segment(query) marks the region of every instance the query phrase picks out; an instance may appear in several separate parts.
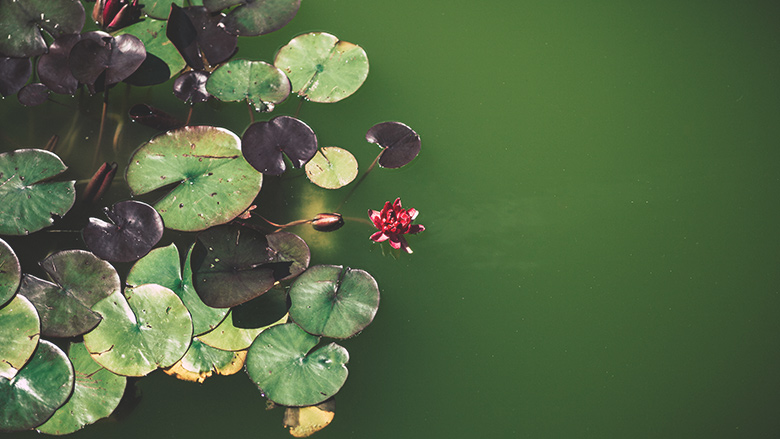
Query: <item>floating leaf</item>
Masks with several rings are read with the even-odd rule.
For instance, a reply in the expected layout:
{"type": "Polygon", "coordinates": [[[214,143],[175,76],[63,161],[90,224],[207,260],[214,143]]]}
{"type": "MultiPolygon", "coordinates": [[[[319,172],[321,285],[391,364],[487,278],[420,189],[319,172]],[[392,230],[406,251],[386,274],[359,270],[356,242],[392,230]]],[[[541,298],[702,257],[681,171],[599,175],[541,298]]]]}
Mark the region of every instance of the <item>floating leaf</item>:
{"type": "Polygon", "coordinates": [[[175,363],[186,353],[192,338],[192,321],[189,313],[179,297],[169,289],[155,284],[146,284],[133,288],[127,288],[124,295],[117,292],[94,305],[93,310],[101,314],[103,320],[94,330],[84,335],[84,343],[95,361],[116,374],[130,376],[143,376],[159,367],[165,368],[175,363]]]}
{"type": "Polygon", "coordinates": [[[270,400],[278,404],[289,406],[305,406],[317,404],[333,396],[343,385],[346,380],[348,372],[346,367],[349,357],[346,349],[334,343],[329,344],[310,352],[319,342],[319,338],[305,332],[296,324],[289,323],[270,328],[260,334],[249,348],[246,363],[246,369],[250,378],[270,400]]]}
{"type": "Polygon", "coordinates": [[[99,257],[108,261],[121,262],[135,261],[149,252],[156,243],[161,239],[164,227],[162,219],[158,212],[150,205],[137,201],[129,200],[114,204],[111,210],[105,209],[106,216],[110,219],[111,223],[95,218],[90,218],[89,222],[82,232],[84,240],[88,248],[99,257]]]}
{"type": "Polygon", "coordinates": [[[185,5],[200,6],[203,4],[202,0],[145,0],[142,2],[144,7],[143,10],[148,16],[157,19],[164,20],[168,19],[171,8],[171,4],[176,4],[177,6],[184,7],[185,5]]]}
{"type": "Polygon", "coordinates": [[[42,34],[44,31],[55,38],[63,34],[71,34],[80,32],[84,24],[85,18],[85,12],[80,0],[27,0],[21,1],[1,0],[0,5],[3,11],[0,15],[0,27],[3,31],[0,37],[0,54],[7,56],[25,58],[43,54],[47,49],[47,44],[42,34]]]}
{"type": "Polygon", "coordinates": [[[235,53],[237,45],[237,37],[226,32],[220,22],[222,18],[221,14],[212,15],[203,7],[194,6],[182,8],[172,3],[166,31],[167,36],[179,52],[188,65],[195,70],[203,70],[207,67],[217,65],[227,60],[235,53]]]}
{"type": "Polygon", "coordinates": [[[195,335],[199,335],[215,328],[227,315],[228,309],[221,309],[209,307],[203,303],[192,285],[192,273],[190,265],[192,246],[187,254],[182,274],[179,252],[175,244],[155,249],[135,263],[128,274],[126,283],[131,286],[136,286],[148,283],[155,283],[170,289],[179,296],[189,311],[192,317],[195,335]]]}
{"type": "MultiPolygon", "coordinates": [[[[6,379],[12,379],[32,355],[38,343],[40,334],[40,322],[38,314],[33,304],[24,296],[16,295],[12,300],[0,308],[0,382],[6,379]]],[[[0,428],[4,424],[0,423],[0,428]]]]}
{"type": "Polygon", "coordinates": [[[163,371],[168,374],[183,380],[188,381],[204,382],[206,378],[210,377],[215,373],[219,375],[230,375],[234,374],[243,368],[246,355],[246,350],[235,352],[216,349],[201,342],[198,338],[194,338],[190,347],[184,357],[172,366],[163,371]]]}
{"type": "Polygon", "coordinates": [[[317,139],[313,130],[303,122],[298,119],[288,116],[278,116],[266,122],[258,122],[249,126],[242,137],[242,149],[244,157],[253,167],[264,174],[281,175],[286,169],[283,153],[290,159],[294,167],[299,168],[305,165],[317,151],[317,139]]]}
{"type": "Polygon", "coordinates": [[[13,250],[4,240],[0,239],[0,307],[9,301],[15,294],[19,286],[21,278],[21,268],[17,257],[13,250]]]}
{"type": "Polygon", "coordinates": [[[48,99],[50,90],[43,83],[30,83],[23,87],[18,93],[17,97],[20,103],[25,106],[36,106],[45,103],[48,99]]]}
{"type": "Polygon", "coordinates": [[[68,356],[73,365],[75,374],[75,383],[73,393],[66,403],[56,411],[52,417],[42,425],[36,428],[39,432],[54,435],[62,435],[69,434],[110,415],[118,405],[124,393],[127,379],[104,368],[93,360],[83,343],[72,343],[69,349],[68,356]]]}
{"type": "Polygon", "coordinates": [[[70,361],[64,352],[50,341],[40,340],[30,361],[11,379],[0,378],[0,400],[4,406],[0,412],[0,432],[7,432],[28,430],[40,425],[50,418],[57,409],[64,404],[73,391],[74,383],[74,370],[70,361]]]}
{"type": "Polygon", "coordinates": [[[136,85],[152,85],[164,82],[174,76],[185,67],[186,63],[166,35],[166,28],[167,22],[164,20],[146,19],[124,28],[114,35],[130,34],[135,36],[142,42],[147,53],[147,57],[135,73],[126,79],[126,82],[136,85]]]}
{"type": "Polygon", "coordinates": [[[378,309],[380,296],[377,284],[373,277],[365,271],[346,267],[329,265],[319,265],[310,268],[298,277],[291,287],[290,294],[292,305],[290,309],[290,317],[305,330],[312,334],[343,339],[355,335],[371,323],[378,309]]]}
{"type": "Polygon", "coordinates": [[[16,94],[27,82],[32,72],[32,64],[30,58],[13,58],[0,56],[0,94],[4,97],[16,94]]]}
{"type": "Polygon", "coordinates": [[[207,82],[209,78],[209,73],[202,71],[190,71],[179,76],[175,81],[173,87],[174,95],[182,101],[194,103],[206,102],[211,96],[207,90],[207,82]]]}
{"type": "Polygon", "coordinates": [[[270,289],[276,282],[296,276],[308,266],[310,256],[308,247],[302,239],[286,231],[266,236],[254,230],[232,225],[213,228],[201,233],[192,253],[193,286],[205,304],[212,307],[223,308],[239,305],[261,295],[270,289]]]}
{"type": "Polygon", "coordinates": [[[227,31],[233,34],[243,36],[254,36],[266,34],[284,27],[296,14],[300,6],[300,0],[208,0],[204,0],[203,4],[209,11],[216,12],[231,6],[238,5],[236,8],[232,9],[222,21],[227,31]]]}
{"type": "Polygon", "coordinates": [[[398,168],[405,165],[410,162],[419,154],[421,147],[421,141],[419,135],[412,129],[406,125],[399,122],[384,122],[375,125],[367,131],[366,138],[368,142],[378,144],[383,150],[378,161],[379,165],[385,168],[398,168]]]}
{"type": "Polygon", "coordinates": [[[335,398],[331,398],[321,403],[316,405],[304,407],[287,407],[284,414],[283,421],[285,427],[289,427],[290,434],[294,437],[307,437],[316,432],[321,430],[331,423],[335,415],[335,398]]]}
{"type": "Polygon", "coordinates": [[[57,182],[50,180],[67,169],[63,162],[54,153],[36,149],[23,149],[0,154],[0,203],[3,207],[0,211],[0,234],[15,235],[26,235],[53,224],[52,216],[62,216],[69,211],[75,201],[75,181],[57,182]]]}
{"type": "Polygon", "coordinates": [[[348,151],[337,146],[319,148],[319,154],[315,154],[312,158],[305,166],[306,174],[310,181],[319,186],[326,189],[337,189],[346,185],[353,181],[357,175],[358,171],[358,163],[354,156],[348,151]]]}
{"type": "Polygon", "coordinates": [[[70,52],[69,63],[73,76],[79,81],[87,85],[93,93],[97,90],[119,82],[127,78],[136,71],[146,58],[146,51],[142,41],[133,35],[125,34],[113,37],[104,32],[98,31],[82,34],[81,40],[74,45],[70,52]]]}
{"type": "Polygon", "coordinates": [[[343,41],[328,33],[315,32],[297,36],[277,53],[274,64],[288,75],[292,84],[293,91],[314,102],[328,103],[340,101],[354,93],[366,79],[368,72],[368,61],[365,51],[359,46],[343,41]]]}
{"type": "Polygon", "coordinates": [[[154,205],[162,217],[167,228],[186,231],[197,231],[228,222],[246,210],[260,191],[262,175],[249,165],[241,154],[239,138],[229,130],[208,126],[189,126],[159,135],[141,146],[133,155],[127,170],[126,179],[133,195],[140,195],[165,186],[175,184],[174,188],[154,205]]]}
{"type": "Polygon", "coordinates": [[[286,323],[289,317],[285,314],[281,319],[266,326],[258,328],[242,328],[235,325],[233,315],[233,308],[219,326],[213,330],[197,337],[201,342],[217,349],[233,351],[239,351],[248,349],[258,334],[271,327],[286,323]]]}
{"type": "Polygon", "coordinates": [[[259,112],[271,112],[275,105],[285,100],[289,95],[291,86],[288,78],[283,72],[274,66],[261,61],[252,61],[240,59],[229,61],[218,68],[211,74],[206,85],[208,92],[221,101],[238,101],[246,99],[259,112]]]}

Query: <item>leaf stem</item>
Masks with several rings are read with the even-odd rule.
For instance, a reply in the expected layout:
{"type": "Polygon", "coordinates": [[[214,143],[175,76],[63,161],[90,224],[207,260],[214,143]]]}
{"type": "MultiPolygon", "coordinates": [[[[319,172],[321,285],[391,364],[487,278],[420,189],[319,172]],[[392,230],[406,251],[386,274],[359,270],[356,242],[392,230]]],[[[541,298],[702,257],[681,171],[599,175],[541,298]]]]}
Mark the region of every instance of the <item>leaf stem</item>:
{"type": "Polygon", "coordinates": [[[365,172],[352,188],[345,198],[339,205],[335,210],[339,212],[358,187],[375,167],[382,155],[386,149],[383,148],[365,172]]]}
{"type": "Polygon", "coordinates": [[[296,109],[295,116],[293,116],[297,119],[299,116],[304,100],[305,100],[303,96],[301,96],[299,100],[299,101],[298,105],[296,109]]]}
{"type": "Polygon", "coordinates": [[[109,90],[107,87],[103,90],[104,96],[101,118],[98,137],[95,152],[93,159],[93,166],[96,166],[98,162],[99,153],[103,135],[107,113],[109,90]]]}
{"type": "Polygon", "coordinates": [[[250,124],[253,124],[255,121],[254,110],[251,104],[247,100],[247,107],[249,112],[250,118],[250,124]]]}

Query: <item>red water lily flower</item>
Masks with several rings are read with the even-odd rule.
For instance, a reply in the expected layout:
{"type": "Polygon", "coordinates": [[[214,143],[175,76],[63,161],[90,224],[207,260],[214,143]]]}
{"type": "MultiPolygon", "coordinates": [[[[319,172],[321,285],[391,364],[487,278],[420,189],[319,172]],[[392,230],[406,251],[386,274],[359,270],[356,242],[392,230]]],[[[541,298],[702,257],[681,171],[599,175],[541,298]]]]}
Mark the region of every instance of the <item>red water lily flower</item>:
{"type": "Polygon", "coordinates": [[[391,246],[396,249],[402,249],[408,253],[413,253],[403,235],[406,234],[416,234],[426,229],[423,225],[416,224],[412,224],[419,212],[413,208],[409,209],[403,209],[401,205],[401,200],[398,198],[391,204],[388,200],[381,211],[368,210],[369,217],[373,223],[379,230],[370,236],[370,239],[376,242],[382,242],[389,239],[391,246]]]}

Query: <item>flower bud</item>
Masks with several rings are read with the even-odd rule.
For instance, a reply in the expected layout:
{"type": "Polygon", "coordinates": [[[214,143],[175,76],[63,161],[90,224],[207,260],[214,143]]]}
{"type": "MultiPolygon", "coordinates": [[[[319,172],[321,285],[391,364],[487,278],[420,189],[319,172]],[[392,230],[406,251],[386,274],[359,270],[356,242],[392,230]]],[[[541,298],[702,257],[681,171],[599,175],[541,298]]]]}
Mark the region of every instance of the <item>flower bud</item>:
{"type": "Polygon", "coordinates": [[[329,232],[337,230],[344,225],[344,221],[342,216],[338,213],[320,213],[310,222],[315,230],[325,232],[329,232]]]}

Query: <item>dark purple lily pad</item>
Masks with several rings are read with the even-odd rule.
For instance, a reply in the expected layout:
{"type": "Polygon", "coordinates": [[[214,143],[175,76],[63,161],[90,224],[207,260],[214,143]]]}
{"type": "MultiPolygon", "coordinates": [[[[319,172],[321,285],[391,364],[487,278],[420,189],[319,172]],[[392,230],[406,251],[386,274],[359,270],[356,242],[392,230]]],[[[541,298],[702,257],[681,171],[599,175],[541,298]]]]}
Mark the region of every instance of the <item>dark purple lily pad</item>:
{"type": "Polygon", "coordinates": [[[21,104],[27,106],[36,106],[45,103],[48,99],[50,90],[43,83],[32,83],[25,86],[18,92],[17,97],[21,104]]]}
{"type": "Polygon", "coordinates": [[[174,95],[182,101],[194,103],[205,102],[209,99],[210,95],[206,88],[206,85],[209,78],[209,73],[204,71],[190,71],[179,76],[174,82],[173,89],[174,95]]]}
{"type": "Polygon", "coordinates": [[[4,97],[16,94],[27,82],[32,72],[32,64],[30,58],[22,58],[0,57],[0,94],[4,97]]]}
{"type": "Polygon", "coordinates": [[[264,174],[281,175],[286,169],[283,153],[290,159],[294,167],[299,168],[303,166],[313,157],[317,150],[317,139],[313,130],[306,124],[300,120],[289,116],[278,116],[266,122],[258,122],[250,125],[244,133],[242,139],[242,152],[247,161],[256,169],[264,174]]]}
{"type": "Polygon", "coordinates": [[[203,232],[199,236],[192,253],[191,260],[194,287],[201,299],[206,305],[217,308],[233,307],[249,301],[267,292],[276,282],[293,277],[304,271],[308,265],[310,257],[309,249],[303,240],[294,234],[283,232],[266,236],[256,231],[238,226],[232,225],[214,227],[203,232]]]}
{"type": "Polygon", "coordinates": [[[137,260],[149,252],[156,243],[161,239],[164,227],[162,219],[159,214],[151,205],[137,201],[129,200],[116,203],[111,210],[105,209],[106,216],[112,221],[111,223],[95,218],[90,218],[89,224],[82,231],[84,240],[88,248],[99,257],[105,260],[115,262],[128,262],[137,260]]]}
{"type": "Polygon", "coordinates": [[[419,135],[412,129],[403,123],[397,122],[384,122],[375,125],[368,130],[366,137],[368,142],[377,144],[384,149],[378,163],[381,167],[388,168],[399,168],[409,163],[419,154],[421,146],[421,141],[419,135]]]}
{"type": "MultiPolygon", "coordinates": [[[[72,74],[69,61],[70,53],[74,45],[79,42],[82,38],[81,34],[67,34],[56,39],[49,48],[49,51],[40,58],[37,65],[37,72],[41,81],[50,89],[56,93],[63,94],[74,94],[78,86],[78,81],[72,74]]],[[[97,34],[87,33],[87,38],[99,38],[97,34]]]]}
{"type": "Polygon", "coordinates": [[[75,78],[89,87],[91,92],[110,85],[118,83],[127,78],[136,71],[146,58],[146,50],[141,40],[131,34],[124,34],[113,37],[103,32],[93,32],[82,35],[82,40],[74,45],[70,53],[69,62],[72,73],[75,78]]]}
{"type": "Polygon", "coordinates": [[[166,33],[167,37],[179,51],[188,65],[196,70],[202,70],[207,66],[204,61],[210,66],[214,66],[230,58],[236,51],[237,37],[226,32],[220,24],[223,14],[212,15],[203,7],[194,6],[182,8],[172,3],[166,33]]]}

